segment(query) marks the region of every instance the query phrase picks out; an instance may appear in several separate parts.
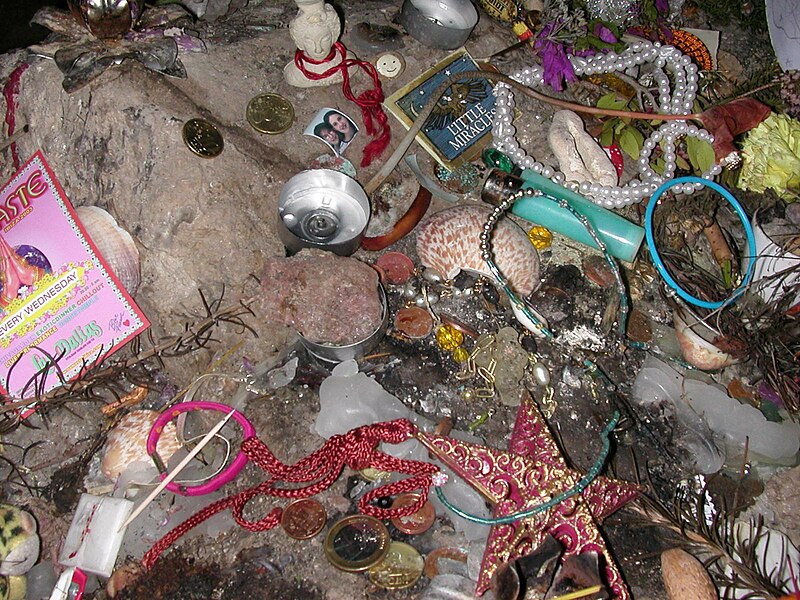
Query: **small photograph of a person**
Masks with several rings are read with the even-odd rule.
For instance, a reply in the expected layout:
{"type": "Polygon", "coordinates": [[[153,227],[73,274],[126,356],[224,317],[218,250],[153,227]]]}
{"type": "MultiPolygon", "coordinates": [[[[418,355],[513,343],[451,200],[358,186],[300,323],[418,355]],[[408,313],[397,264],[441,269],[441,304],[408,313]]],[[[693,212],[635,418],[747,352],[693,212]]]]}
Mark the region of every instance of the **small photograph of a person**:
{"type": "Polygon", "coordinates": [[[340,154],[343,135],[339,132],[338,132],[330,125],[323,123],[319,123],[314,128],[314,135],[320,138],[330,146],[336,154],[340,154]]]}
{"type": "Polygon", "coordinates": [[[330,146],[336,155],[340,155],[352,141],[358,132],[358,128],[348,116],[340,111],[326,106],[318,111],[306,129],[303,133],[320,139],[330,146]]]}

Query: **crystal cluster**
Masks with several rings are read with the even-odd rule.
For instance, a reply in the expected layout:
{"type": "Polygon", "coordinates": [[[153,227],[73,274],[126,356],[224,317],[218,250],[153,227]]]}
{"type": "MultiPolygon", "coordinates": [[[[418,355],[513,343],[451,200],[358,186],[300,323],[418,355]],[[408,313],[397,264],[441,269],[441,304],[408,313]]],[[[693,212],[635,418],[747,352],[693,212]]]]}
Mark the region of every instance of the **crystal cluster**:
{"type": "Polygon", "coordinates": [[[361,261],[318,250],[304,250],[292,257],[272,257],[267,259],[261,278],[261,292],[255,307],[260,308],[264,318],[272,322],[278,322],[295,328],[299,333],[312,342],[339,345],[348,345],[365,339],[375,332],[382,320],[382,308],[378,285],[378,276],[376,271],[361,261]]]}

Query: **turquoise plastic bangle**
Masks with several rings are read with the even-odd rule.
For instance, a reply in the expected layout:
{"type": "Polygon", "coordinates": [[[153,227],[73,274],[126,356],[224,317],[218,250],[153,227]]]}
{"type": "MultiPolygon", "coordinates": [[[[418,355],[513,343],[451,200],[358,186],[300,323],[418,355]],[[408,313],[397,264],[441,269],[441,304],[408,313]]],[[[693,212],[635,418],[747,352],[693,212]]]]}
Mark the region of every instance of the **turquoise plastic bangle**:
{"type": "Polygon", "coordinates": [[[693,176],[685,176],[668,181],[661,185],[653,194],[647,206],[645,217],[645,232],[647,244],[654,264],[659,273],[667,284],[671,288],[684,300],[693,305],[708,309],[717,309],[734,302],[744,293],[752,278],[754,267],[754,257],[748,257],[748,266],[742,282],[726,300],[715,302],[710,302],[694,297],[683,289],[669,273],[660,256],[655,244],[653,228],[653,214],[661,195],[674,186],[689,183],[698,183],[712,189],[721,195],[726,200],[739,216],[746,235],[748,253],[755,249],[755,242],[753,230],[748,217],[740,203],[727,189],[713,181],[693,176]]]}

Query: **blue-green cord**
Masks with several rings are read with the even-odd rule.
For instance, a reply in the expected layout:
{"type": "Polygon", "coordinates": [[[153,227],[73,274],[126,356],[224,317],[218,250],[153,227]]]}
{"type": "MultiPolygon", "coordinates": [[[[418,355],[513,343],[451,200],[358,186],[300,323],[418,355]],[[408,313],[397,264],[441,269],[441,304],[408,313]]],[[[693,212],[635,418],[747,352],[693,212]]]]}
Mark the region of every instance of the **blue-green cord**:
{"type": "Polygon", "coordinates": [[[739,299],[746,290],[753,276],[755,261],[755,241],[753,228],[744,209],[735,197],[727,189],[713,181],[691,176],[686,176],[666,181],[652,195],[647,206],[645,216],[645,234],[652,261],[667,285],[673,290],[684,300],[692,305],[712,310],[722,308],[733,303],[739,299]],[[722,196],[728,203],[740,219],[746,238],[748,255],[748,263],[746,271],[741,283],[725,300],[714,302],[709,302],[693,296],[683,289],[677,281],[671,276],[658,251],[655,241],[653,219],[653,214],[661,196],[670,188],[685,183],[699,184],[710,188],[722,196]]]}
{"type": "MultiPolygon", "coordinates": [[[[627,317],[629,310],[626,291],[619,268],[616,262],[607,250],[607,247],[597,233],[595,229],[586,217],[571,205],[568,201],[556,198],[540,192],[540,196],[557,203],[570,212],[581,222],[595,242],[602,253],[614,276],[620,300],[618,327],[620,333],[624,338],[626,329],[627,317]]],[[[552,340],[555,336],[551,331],[543,326],[539,320],[528,309],[526,305],[509,286],[505,278],[492,258],[490,253],[489,257],[485,262],[507,296],[540,330],[544,336],[552,340]]],[[[488,245],[491,249],[490,236],[488,245]]]]}
{"type": "Polygon", "coordinates": [[[585,475],[576,485],[552,498],[548,501],[521,512],[497,518],[486,518],[468,513],[452,505],[445,497],[440,487],[435,488],[437,496],[444,506],[459,516],[469,521],[485,525],[491,525],[506,524],[530,517],[536,514],[549,510],[569,498],[584,491],[599,474],[610,450],[610,435],[619,420],[620,413],[615,411],[610,421],[601,433],[603,447],[594,465],[589,469],[585,475]]]}

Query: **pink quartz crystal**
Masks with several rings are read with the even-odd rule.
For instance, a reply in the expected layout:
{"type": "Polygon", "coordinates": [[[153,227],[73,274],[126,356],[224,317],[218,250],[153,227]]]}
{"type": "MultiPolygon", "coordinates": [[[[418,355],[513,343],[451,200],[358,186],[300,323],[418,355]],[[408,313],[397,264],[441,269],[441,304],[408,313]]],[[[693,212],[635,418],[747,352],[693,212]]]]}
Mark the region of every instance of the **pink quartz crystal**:
{"type": "Polygon", "coordinates": [[[304,337],[312,342],[336,345],[347,345],[359,342],[370,336],[381,325],[383,309],[378,288],[378,276],[375,270],[368,265],[354,258],[340,256],[316,249],[307,249],[290,258],[274,257],[267,258],[261,280],[262,284],[258,303],[266,319],[293,327],[304,337]]]}

